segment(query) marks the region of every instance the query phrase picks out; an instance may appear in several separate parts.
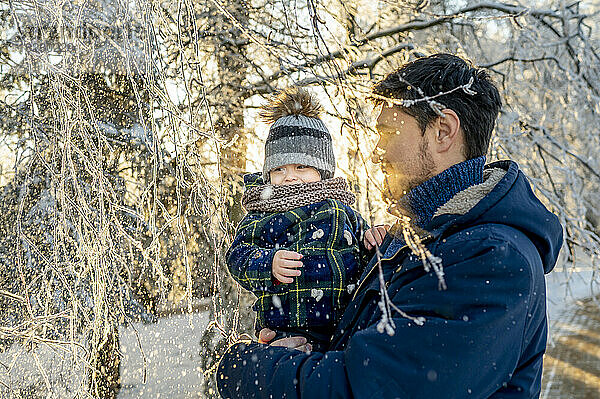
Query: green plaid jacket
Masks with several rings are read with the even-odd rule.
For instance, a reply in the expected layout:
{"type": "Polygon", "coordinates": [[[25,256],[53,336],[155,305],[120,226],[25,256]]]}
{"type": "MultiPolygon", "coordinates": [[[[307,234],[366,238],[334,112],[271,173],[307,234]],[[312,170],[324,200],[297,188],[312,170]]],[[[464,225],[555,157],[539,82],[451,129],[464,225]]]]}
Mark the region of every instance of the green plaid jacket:
{"type": "MultiPolygon", "coordinates": [[[[227,264],[232,276],[241,286],[255,294],[257,298],[253,308],[257,313],[257,331],[265,327],[274,329],[301,327],[308,328],[319,327],[320,331],[332,331],[349,301],[357,280],[371,255],[363,246],[363,235],[368,226],[359,213],[339,200],[327,199],[323,201],[282,212],[249,212],[238,225],[235,238],[227,253],[227,264]],[[279,284],[272,275],[272,264],[274,253],[282,249],[303,253],[301,273],[291,284],[279,284]]],[[[244,176],[247,189],[264,184],[258,174],[244,176]]]]}

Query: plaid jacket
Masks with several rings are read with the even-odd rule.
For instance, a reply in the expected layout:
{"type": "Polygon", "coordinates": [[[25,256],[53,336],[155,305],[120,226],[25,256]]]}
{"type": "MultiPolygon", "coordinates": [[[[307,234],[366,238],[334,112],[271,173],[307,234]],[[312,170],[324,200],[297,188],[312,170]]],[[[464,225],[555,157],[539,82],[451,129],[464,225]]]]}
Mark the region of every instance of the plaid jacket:
{"type": "MultiPolygon", "coordinates": [[[[277,330],[283,328],[303,327],[308,328],[319,327],[321,331],[333,330],[350,299],[357,280],[370,257],[363,244],[363,235],[368,226],[360,214],[339,200],[327,199],[316,203],[295,208],[285,212],[249,212],[238,225],[235,238],[227,253],[227,264],[232,276],[241,286],[255,294],[257,298],[253,308],[257,313],[257,331],[265,327],[277,330]],[[303,253],[302,274],[289,284],[279,284],[272,275],[272,264],[274,253],[282,249],[303,253]]],[[[257,174],[244,176],[246,190],[263,184],[262,177],[257,174]]]]}

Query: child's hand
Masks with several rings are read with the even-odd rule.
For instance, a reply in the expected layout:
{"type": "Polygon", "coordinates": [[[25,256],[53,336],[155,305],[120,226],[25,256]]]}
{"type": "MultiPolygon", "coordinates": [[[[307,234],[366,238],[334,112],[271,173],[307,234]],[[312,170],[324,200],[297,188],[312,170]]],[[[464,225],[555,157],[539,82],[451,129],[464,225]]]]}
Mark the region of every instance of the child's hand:
{"type": "Polygon", "coordinates": [[[272,273],[274,277],[282,283],[288,284],[294,281],[292,277],[301,275],[301,271],[296,268],[303,267],[303,263],[299,260],[304,256],[301,254],[293,251],[279,250],[274,254],[272,265],[272,273]]]}
{"type": "Polygon", "coordinates": [[[275,332],[267,328],[263,328],[259,333],[259,337],[258,342],[269,345],[285,347],[302,351],[308,353],[312,351],[312,345],[308,343],[306,337],[296,336],[282,338],[272,342],[269,342],[276,336],[275,332]]]}
{"type": "Polygon", "coordinates": [[[390,228],[389,224],[375,226],[365,231],[364,238],[364,244],[367,250],[371,250],[377,243],[377,246],[381,245],[385,236],[387,232],[390,228]]]}

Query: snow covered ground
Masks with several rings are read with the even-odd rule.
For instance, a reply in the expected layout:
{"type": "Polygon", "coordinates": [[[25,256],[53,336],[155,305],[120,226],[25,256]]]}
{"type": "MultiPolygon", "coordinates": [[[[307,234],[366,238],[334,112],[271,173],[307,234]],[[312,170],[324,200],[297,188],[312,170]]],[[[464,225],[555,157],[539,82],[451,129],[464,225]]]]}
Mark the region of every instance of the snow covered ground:
{"type": "Polygon", "coordinates": [[[559,266],[551,273],[546,276],[547,308],[551,335],[554,328],[554,322],[558,320],[562,315],[575,305],[579,300],[600,294],[600,276],[594,274],[589,259],[584,256],[579,256],[580,261],[573,266],[569,265],[565,268],[559,266]]]}
{"type": "Polygon", "coordinates": [[[600,285],[597,283],[592,286],[591,282],[593,275],[591,267],[581,267],[572,273],[568,273],[560,271],[555,271],[546,276],[547,292],[547,297],[548,303],[547,308],[550,321],[555,320],[563,312],[573,305],[578,300],[592,296],[593,294],[598,295],[600,292],[600,285]]]}
{"type": "Polygon", "coordinates": [[[137,323],[133,325],[137,331],[147,362],[147,381],[143,383],[144,367],[143,358],[134,329],[130,327],[121,329],[121,349],[123,356],[121,367],[121,375],[122,387],[119,395],[119,399],[140,398],[199,398],[201,385],[203,379],[200,367],[200,339],[208,323],[208,311],[190,314],[182,314],[174,315],[164,318],[153,324],[145,324],[137,323]]]}
{"type": "MultiPolygon", "coordinates": [[[[119,394],[119,399],[148,398],[198,398],[203,378],[200,368],[200,340],[208,322],[209,316],[207,311],[188,314],[177,314],[162,318],[152,324],[137,323],[120,329],[120,349],[123,355],[121,366],[121,376],[122,388],[119,394]],[[144,368],[147,376],[144,384],[144,368]]],[[[29,350],[19,345],[14,345],[0,354],[0,398],[64,398],[71,397],[85,387],[86,381],[82,363],[73,358],[63,346],[40,345],[34,350],[29,350]]]]}

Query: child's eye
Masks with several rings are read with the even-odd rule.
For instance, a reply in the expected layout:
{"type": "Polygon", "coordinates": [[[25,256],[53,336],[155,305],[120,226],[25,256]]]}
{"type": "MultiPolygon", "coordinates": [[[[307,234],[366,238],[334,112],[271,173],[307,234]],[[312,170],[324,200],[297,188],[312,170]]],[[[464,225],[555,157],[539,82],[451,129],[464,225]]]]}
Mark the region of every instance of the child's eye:
{"type": "Polygon", "coordinates": [[[299,165],[298,164],[297,169],[304,169],[308,167],[304,165],[303,165],[299,165]]]}

